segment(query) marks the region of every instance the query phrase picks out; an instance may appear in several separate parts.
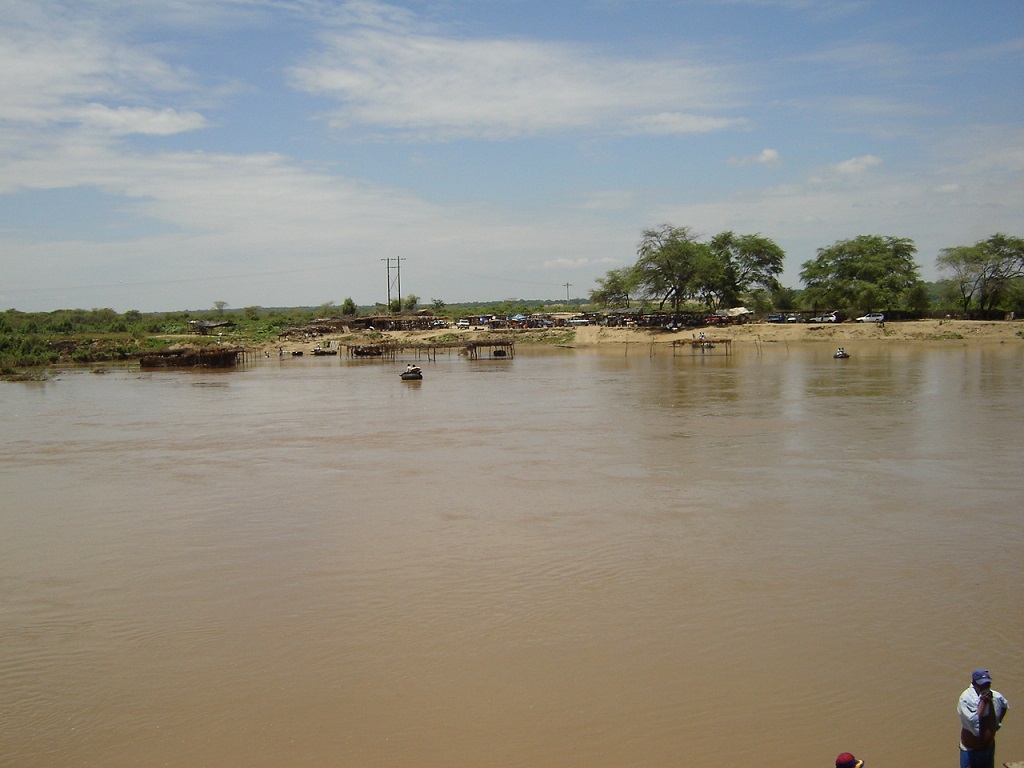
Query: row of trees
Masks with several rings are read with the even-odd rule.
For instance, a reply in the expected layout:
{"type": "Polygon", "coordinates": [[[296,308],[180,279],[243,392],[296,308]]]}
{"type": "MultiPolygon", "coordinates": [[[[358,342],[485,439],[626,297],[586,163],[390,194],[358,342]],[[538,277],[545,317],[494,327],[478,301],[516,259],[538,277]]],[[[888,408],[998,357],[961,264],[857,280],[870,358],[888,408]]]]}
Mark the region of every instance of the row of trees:
{"type": "Polygon", "coordinates": [[[638,248],[638,259],[632,266],[609,271],[605,277],[597,280],[599,287],[591,292],[591,301],[602,306],[627,307],[634,298],[656,302],[662,310],[667,305],[678,311],[685,303],[696,300],[713,309],[733,304],[752,291],[774,291],[780,288],[777,277],[783,270],[784,251],[771,240],[757,235],[737,235],[732,232],[723,232],[707,242],[700,242],[689,227],[673,227],[667,224],[659,228],[645,230],[638,248]]]}
{"type": "MultiPolygon", "coordinates": [[[[609,271],[590,295],[591,302],[606,307],[628,307],[634,299],[677,311],[690,302],[714,310],[747,302],[757,310],[796,308],[797,302],[806,308],[927,311],[933,301],[927,284],[921,281],[913,239],[865,234],[818,250],[817,257],[804,263],[799,276],[805,287],[802,292],[780,286],[779,279],[785,254],[771,239],[758,235],[739,235],[728,230],[702,242],[690,228],[667,225],[644,231],[637,249],[637,260],[630,266],[609,271]]],[[[1016,308],[1024,305],[1024,239],[999,233],[974,245],[944,249],[936,261],[941,271],[952,276],[939,283],[942,299],[955,305],[964,313],[1016,308]]]]}

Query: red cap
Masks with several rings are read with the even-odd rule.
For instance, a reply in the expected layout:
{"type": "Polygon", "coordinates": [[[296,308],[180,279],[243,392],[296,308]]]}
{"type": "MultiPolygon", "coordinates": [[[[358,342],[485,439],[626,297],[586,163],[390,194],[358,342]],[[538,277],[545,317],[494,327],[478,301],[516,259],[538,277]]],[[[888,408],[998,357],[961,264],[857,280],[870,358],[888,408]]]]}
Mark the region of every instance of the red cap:
{"type": "Polygon", "coordinates": [[[861,768],[863,765],[863,761],[856,759],[851,753],[845,752],[837,756],[835,763],[836,768],[861,768]]]}

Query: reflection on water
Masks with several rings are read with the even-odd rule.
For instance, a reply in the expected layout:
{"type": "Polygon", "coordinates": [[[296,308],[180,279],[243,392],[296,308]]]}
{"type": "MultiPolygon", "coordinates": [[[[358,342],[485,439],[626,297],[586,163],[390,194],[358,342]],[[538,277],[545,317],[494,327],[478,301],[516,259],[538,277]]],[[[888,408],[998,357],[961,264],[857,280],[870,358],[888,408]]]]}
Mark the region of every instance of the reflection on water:
{"type": "MultiPolygon", "coordinates": [[[[239,372],[69,373],[53,384],[0,386],[2,514],[0,518],[0,749],[9,765],[414,766],[648,766],[716,764],[824,765],[847,748],[879,765],[924,765],[956,759],[955,701],[971,668],[988,665],[1011,702],[1024,698],[1020,460],[1024,358],[1019,347],[866,346],[839,362],[824,347],[769,345],[725,355],[677,354],[637,345],[607,351],[518,351],[514,361],[427,361],[423,383],[400,382],[396,364],[327,358],[269,360],[239,372]]],[[[1000,759],[1024,759],[1024,728],[1009,720],[999,742],[1000,759]]]]}

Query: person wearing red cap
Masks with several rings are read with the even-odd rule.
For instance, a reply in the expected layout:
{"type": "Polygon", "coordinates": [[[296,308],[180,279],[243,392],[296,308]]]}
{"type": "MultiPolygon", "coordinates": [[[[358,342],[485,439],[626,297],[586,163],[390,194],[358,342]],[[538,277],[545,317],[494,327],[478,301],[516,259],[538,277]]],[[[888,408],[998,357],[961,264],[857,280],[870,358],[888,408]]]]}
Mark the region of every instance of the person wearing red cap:
{"type": "Polygon", "coordinates": [[[850,752],[844,752],[837,756],[835,763],[836,768],[860,768],[865,765],[864,761],[856,758],[850,752]]]}
{"type": "Polygon", "coordinates": [[[958,711],[962,726],[960,740],[960,768],[994,768],[995,733],[1000,728],[1008,707],[1008,703],[1004,696],[991,688],[991,677],[988,669],[977,669],[972,674],[972,684],[961,694],[958,704],[958,711]]]}

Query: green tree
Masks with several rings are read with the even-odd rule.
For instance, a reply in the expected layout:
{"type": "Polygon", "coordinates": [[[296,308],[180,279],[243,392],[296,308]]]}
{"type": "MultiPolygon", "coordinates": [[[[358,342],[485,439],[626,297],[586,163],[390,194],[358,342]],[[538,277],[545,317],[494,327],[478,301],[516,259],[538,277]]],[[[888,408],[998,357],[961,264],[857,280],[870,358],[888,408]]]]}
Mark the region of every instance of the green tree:
{"type": "Polygon", "coordinates": [[[771,290],[771,301],[775,309],[782,310],[791,310],[797,308],[797,302],[798,294],[795,289],[788,287],[779,286],[771,290]]]}
{"type": "Polygon", "coordinates": [[[645,230],[637,250],[638,258],[632,269],[639,297],[658,302],[660,309],[667,303],[677,312],[682,304],[696,295],[698,261],[711,252],[707,245],[698,242],[689,228],[664,224],[658,229],[645,230]]]}
{"type": "Polygon", "coordinates": [[[829,306],[837,309],[860,308],[865,310],[878,309],[890,309],[901,305],[908,291],[920,282],[919,268],[914,259],[917,248],[911,239],[882,236],[863,235],[852,239],[839,241],[827,248],[818,249],[818,257],[804,263],[800,276],[806,287],[803,297],[804,303],[812,307],[829,306]]]}
{"type": "Polygon", "coordinates": [[[639,297],[658,301],[661,308],[668,302],[675,311],[686,301],[696,299],[711,309],[734,305],[755,290],[774,291],[778,286],[777,276],[782,272],[784,252],[771,240],[760,235],[739,235],[730,231],[718,234],[708,243],[699,242],[688,227],[679,228],[666,224],[657,229],[645,230],[638,251],[638,260],[626,274],[620,275],[613,270],[602,283],[595,296],[607,300],[622,294],[621,286],[629,286],[639,297]]]}
{"type": "Polygon", "coordinates": [[[770,292],[762,288],[757,288],[750,293],[749,297],[750,299],[749,306],[752,311],[758,315],[764,315],[770,312],[774,307],[770,292]]]}
{"type": "Polygon", "coordinates": [[[962,246],[943,249],[937,259],[937,264],[942,272],[952,273],[951,283],[956,287],[959,305],[964,313],[968,313],[975,304],[982,312],[995,309],[1011,287],[1014,281],[1024,276],[1024,239],[997,234],[972,246],[962,246]]]}
{"type": "Polygon", "coordinates": [[[1019,278],[1012,281],[1007,291],[1003,306],[1006,310],[1014,312],[1017,318],[1024,318],[1024,278],[1019,278]]]}
{"type": "Polygon", "coordinates": [[[923,282],[919,282],[910,288],[907,292],[904,298],[904,303],[907,309],[918,315],[922,315],[928,311],[931,307],[931,296],[928,286],[923,282]]]}
{"type": "Polygon", "coordinates": [[[352,298],[348,297],[341,303],[340,310],[341,314],[347,316],[352,316],[357,314],[358,310],[356,305],[352,298]]]}
{"type": "Polygon", "coordinates": [[[589,292],[590,302],[602,307],[622,308],[631,306],[631,294],[635,291],[637,286],[636,273],[631,267],[609,270],[604,278],[597,278],[598,288],[589,292]]]}
{"type": "Polygon", "coordinates": [[[784,252],[775,242],[758,234],[748,235],[737,235],[731,231],[726,231],[715,236],[710,243],[713,252],[727,265],[730,290],[734,292],[736,298],[758,287],[770,291],[774,290],[779,286],[778,275],[783,271],[784,252]]]}
{"type": "Polygon", "coordinates": [[[409,294],[402,303],[402,308],[408,311],[415,310],[419,302],[419,297],[413,294],[409,294]]]}
{"type": "Polygon", "coordinates": [[[431,299],[431,303],[434,314],[439,314],[443,313],[446,307],[446,303],[440,299],[431,299]]]}
{"type": "Polygon", "coordinates": [[[693,273],[691,285],[691,296],[697,299],[709,309],[719,309],[739,303],[740,291],[736,281],[736,272],[726,255],[715,252],[713,246],[700,243],[703,247],[695,252],[692,257],[693,273]]]}

